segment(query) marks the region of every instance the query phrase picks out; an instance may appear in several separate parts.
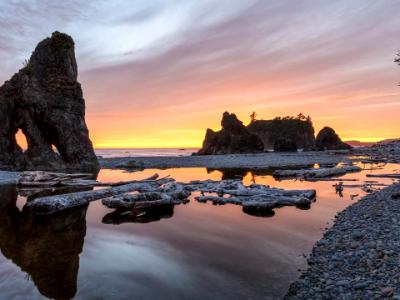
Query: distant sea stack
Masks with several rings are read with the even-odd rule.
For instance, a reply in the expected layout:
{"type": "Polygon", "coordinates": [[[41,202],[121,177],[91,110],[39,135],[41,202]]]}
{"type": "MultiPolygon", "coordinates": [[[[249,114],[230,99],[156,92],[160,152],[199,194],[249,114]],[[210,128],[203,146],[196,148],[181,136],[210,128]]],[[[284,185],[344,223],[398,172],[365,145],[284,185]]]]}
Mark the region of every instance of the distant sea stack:
{"type": "Polygon", "coordinates": [[[89,136],[85,120],[85,104],[80,83],[77,80],[78,72],[74,49],[74,41],[70,36],[55,31],[50,38],[46,38],[38,44],[29,60],[25,62],[24,67],[0,88],[0,118],[2,122],[0,130],[0,167],[11,169],[35,169],[50,170],[54,169],[89,170],[97,170],[99,166],[89,136]],[[23,153],[17,142],[15,136],[19,128],[27,138],[28,149],[23,153]],[[53,146],[57,149],[58,153],[53,150],[53,146]]]}
{"type": "Polygon", "coordinates": [[[291,117],[277,118],[270,120],[253,120],[247,127],[250,132],[257,135],[263,142],[264,146],[264,150],[269,150],[274,148],[276,143],[282,145],[283,140],[296,142],[297,149],[312,150],[315,144],[314,129],[310,118],[302,116],[297,118],[291,117]]]}
{"type": "Polygon", "coordinates": [[[325,128],[321,129],[316,138],[316,150],[320,151],[327,150],[348,150],[353,148],[349,145],[343,142],[333,129],[329,127],[323,127],[325,128]]]}
{"type": "Polygon", "coordinates": [[[203,147],[196,153],[199,155],[227,154],[240,153],[251,153],[263,151],[264,147],[263,143],[257,135],[251,133],[236,116],[235,114],[231,114],[227,112],[224,112],[221,123],[222,129],[216,133],[212,129],[207,129],[205,138],[203,142],[203,147]]]}

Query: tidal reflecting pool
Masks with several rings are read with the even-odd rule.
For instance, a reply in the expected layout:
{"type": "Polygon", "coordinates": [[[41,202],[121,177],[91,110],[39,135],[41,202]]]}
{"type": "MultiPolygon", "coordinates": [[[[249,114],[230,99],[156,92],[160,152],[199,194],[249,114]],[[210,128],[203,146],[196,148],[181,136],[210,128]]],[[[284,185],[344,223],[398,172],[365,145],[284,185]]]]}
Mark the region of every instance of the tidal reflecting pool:
{"type": "MultiPolygon", "coordinates": [[[[119,213],[105,207],[98,201],[89,205],[46,216],[33,215],[24,205],[28,199],[18,194],[16,187],[2,187],[0,194],[0,281],[1,299],[41,299],[46,298],[65,299],[257,299],[280,298],[285,294],[291,282],[295,280],[306,266],[306,258],[316,241],[321,238],[326,227],[331,225],[335,214],[361,198],[365,193],[358,188],[345,188],[342,195],[335,194],[334,182],[326,181],[311,182],[290,180],[278,181],[271,176],[271,170],[209,170],[201,168],[155,170],[149,169],[143,171],[130,173],[118,170],[100,170],[98,181],[114,181],[145,178],[157,172],[161,176],[170,175],[178,181],[230,178],[242,178],[245,184],[257,183],[288,189],[317,189],[317,198],[309,209],[286,207],[277,208],[265,215],[252,215],[235,205],[218,205],[197,202],[192,193],[189,204],[154,208],[134,213],[119,213]]],[[[369,170],[347,174],[341,178],[356,178],[363,182],[367,173],[391,173],[397,166],[388,164],[381,169],[369,170]]],[[[381,183],[391,183],[391,179],[382,179],[381,183]]]]}

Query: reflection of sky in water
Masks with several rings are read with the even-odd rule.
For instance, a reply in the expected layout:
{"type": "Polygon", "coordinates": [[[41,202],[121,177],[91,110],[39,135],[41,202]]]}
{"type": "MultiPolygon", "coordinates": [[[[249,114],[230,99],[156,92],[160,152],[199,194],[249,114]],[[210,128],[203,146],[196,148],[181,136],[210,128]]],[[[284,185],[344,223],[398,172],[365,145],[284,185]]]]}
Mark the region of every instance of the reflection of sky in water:
{"type": "MultiPolygon", "coordinates": [[[[268,218],[255,217],[243,213],[241,207],[233,205],[216,206],[198,203],[192,197],[190,204],[175,206],[173,217],[145,224],[127,223],[120,225],[102,224],[103,215],[113,211],[104,207],[99,201],[91,204],[87,213],[87,229],[83,251],[80,256],[77,299],[97,298],[106,299],[116,298],[121,299],[167,299],[186,298],[195,299],[250,298],[254,299],[283,296],[290,283],[298,277],[298,269],[306,267],[304,255],[310,252],[314,243],[322,236],[323,230],[332,219],[336,213],[352,203],[350,194],[363,194],[359,189],[345,189],[343,198],[339,198],[332,186],[335,182],[305,182],[289,180],[277,182],[269,175],[259,175],[255,177],[256,182],[282,188],[301,189],[316,188],[318,195],[317,202],[313,203],[310,210],[303,210],[292,207],[275,208],[275,216],[268,218]]],[[[148,170],[132,173],[116,170],[103,170],[99,175],[99,180],[109,181],[144,178],[156,172],[163,176],[170,175],[179,181],[210,178],[218,180],[221,176],[221,171],[213,171],[209,173],[203,168],[191,169],[148,170]]],[[[7,295],[7,299],[21,295],[36,297],[38,294],[32,283],[26,280],[26,274],[19,271],[17,266],[0,257],[1,296],[7,295]]],[[[389,164],[385,169],[344,175],[344,178],[356,178],[365,179],[365,172],[389,173],[398,167],[389,164]]],[[[248,173],[243,180],[249,184],[252,177],[248,173]]],[[[380,182],[392,182],[379,179],[380,182]]],[[[363,181],[347,183],[355,184],[363,181]]]]}

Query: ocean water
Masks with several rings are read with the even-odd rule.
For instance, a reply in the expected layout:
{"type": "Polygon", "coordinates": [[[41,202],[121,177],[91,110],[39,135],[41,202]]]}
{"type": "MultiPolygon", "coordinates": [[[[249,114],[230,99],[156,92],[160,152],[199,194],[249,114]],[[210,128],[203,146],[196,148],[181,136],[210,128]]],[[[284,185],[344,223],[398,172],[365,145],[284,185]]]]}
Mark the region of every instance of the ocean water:
{"type": "MultiPolygon", "coordinates": [[[[27,200],[14,186],[0,189],[0,299],[235,299],[279,299],[285,294],[290,284],[306,266],[306,258],[316,241],[321,238],[326,227],[331,225],[335,214],[361,198],[365,193],[358,188],[346,188],[341,196],[336,193],[332,182],[309,182],[290,180],[278,181],[271,176],[272,170],[208,170],[204,168],[161,169],[150,169],[131,173],[120,170],[101,170],[98,176],[99,181],[115,181],[145,178],[155,173],[165,176],[169,175],[179,181],[187,181],[199,179],[241,178],[246,185],[254,182],[287,189],[317,189],[317,199],[308,210],[291,207],[276,208],[267,216],[248,215],[240,206],[230,205],[217,206],[207,203],[198,203],[192,194],[189,204],[148,209],[133,217],[120,215],[102,205],[100,200],[89,205],[49,216],[34,216],[24,206],[27,200]]],[[[359,173],[346,174],[342,178],[355,178],[361,181],[348,184],[356,184],[368,179],[366,173],[388,173],[400,167],[389,164],[372,170],[370,165],[362,166],[366,169],[359,173]]],[[[378,180],[389,185],[391,179],[378,180]]]]}

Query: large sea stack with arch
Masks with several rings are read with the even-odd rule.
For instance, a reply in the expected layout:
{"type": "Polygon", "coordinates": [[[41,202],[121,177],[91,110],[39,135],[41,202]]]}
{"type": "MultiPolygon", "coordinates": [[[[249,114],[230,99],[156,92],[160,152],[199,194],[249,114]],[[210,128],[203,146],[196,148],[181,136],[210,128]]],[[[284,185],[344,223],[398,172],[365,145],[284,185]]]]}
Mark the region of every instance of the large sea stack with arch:
{"type": "Polygon", "coordinates": [[[74,48],[74,40],[69,36],[59,32],[54,32],[51,37],[45,39],[39,43],[29,59],[25,62],[24,67],[0,88],[0,116],[2,123],[0,130],[0,168],[19,170],[30,169],[41,170],[80,170],[93,171],[99,168],[85,121],[85,103],[80,83],[77,80],[78,72],[74,48]],[[18,130],[22,131],[27,141],[27,149],[24,153],[16,140],[16,134],[18,130]]]}

